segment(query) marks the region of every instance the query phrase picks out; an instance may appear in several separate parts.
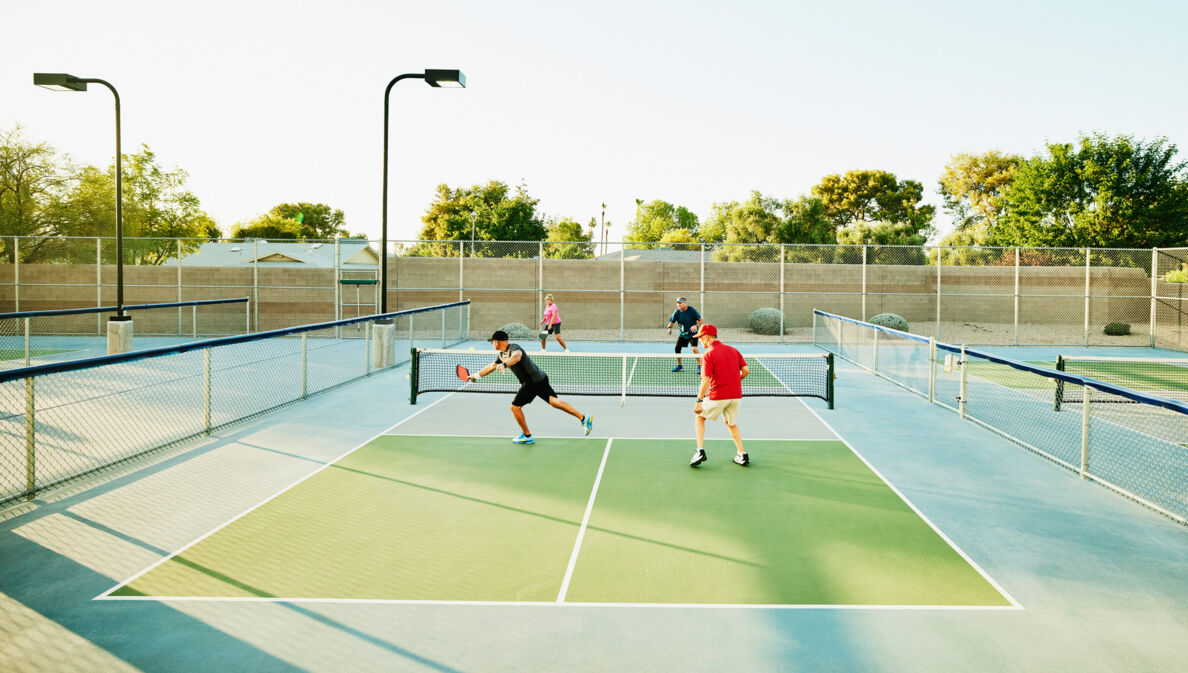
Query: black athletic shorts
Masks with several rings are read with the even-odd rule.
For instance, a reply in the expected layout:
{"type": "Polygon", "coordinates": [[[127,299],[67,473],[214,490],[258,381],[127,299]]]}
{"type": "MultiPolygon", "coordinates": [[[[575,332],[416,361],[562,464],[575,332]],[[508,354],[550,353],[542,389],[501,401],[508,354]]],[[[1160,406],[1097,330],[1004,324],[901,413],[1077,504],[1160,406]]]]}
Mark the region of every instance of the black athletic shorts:
{"type": "Polygon", "coordinates": [[[545,330],[545,332],[550,334],[557,335],[561,335],[561,324],[559,322],[549,326],[545,330]]]}
{"type": "Polygon", "coordinates": [[[692,345],[697,345],[697,339],[690,334],[686,334],[682,333],[678,338],[676,343],[675,350],[676,353],[680,353],[684,347],[692,345]]]}
{"type": "Polygon", "coordinates": [[[547,403],[550,397],[556,397],[556,393],[552,388],[547,377],[539,382],[523,384],[513,400],[512,406],[522,407],[532,402],[534,398],[538,397],[547,403]]]}

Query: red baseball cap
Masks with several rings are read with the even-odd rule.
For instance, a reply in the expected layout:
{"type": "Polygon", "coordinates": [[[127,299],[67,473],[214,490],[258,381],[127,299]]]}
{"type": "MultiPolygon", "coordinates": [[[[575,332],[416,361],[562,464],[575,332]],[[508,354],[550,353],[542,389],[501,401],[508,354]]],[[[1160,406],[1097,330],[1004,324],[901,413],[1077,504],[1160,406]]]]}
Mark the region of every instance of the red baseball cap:
{"type": "Polygon", "coordinates": [[[695,336],[699,337],[708,335],[717,337],[719,335],[715,326],[711,324],[703,324],[698,332],[695,336]]]}

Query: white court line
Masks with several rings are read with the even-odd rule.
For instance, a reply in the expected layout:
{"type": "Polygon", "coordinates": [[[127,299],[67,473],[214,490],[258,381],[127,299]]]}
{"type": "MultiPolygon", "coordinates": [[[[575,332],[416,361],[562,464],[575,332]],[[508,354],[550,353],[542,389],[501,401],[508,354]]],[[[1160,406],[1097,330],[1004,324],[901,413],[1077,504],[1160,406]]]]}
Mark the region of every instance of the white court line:
{"type": "Polygon", "coordinates": [[[807,610],[875,610],[880,611],[903,610],[916,611],[929,610],[952,611],[1017,611],[1023,609],[1017,606],[940,605],[778,604],[726,604],[666,603],[596,603],[590,602],[496,601],[322,598],[220,597],[171,596],[109,596],[101,600],[126,601],[264,603],[309,604],[357,604],[427,606],[517,607],[584,608],[634,608],[695,609],[807,610]]]}
{"type": "Polygon", "coordinates": [[[579,529],[556,601],[558,603],[564,603],[584,535],[587,528],[603,473],[606,465],[613,438],[607,440],[601,463],[595,479],[581,525],[579,529]]]}
{"type": "Polygon", "coordinates": [[[331,460],[264,500],[204,534],[187,544],[157,561],[134,575],[97,596],[92,600],[109,599],[116,599],[120,597],[110,597],[111,593],[127,585],[186,550],[234,522],[288,491],[362,447],[384,435],[389,431],[425,411],[454,393],[449,393],[422,408],[381,432],[331,460]]]}
{"type": "Polygon", "coordinates": [[[1005,598],[1017,609],[1024,609],[1014,598],[943,532],[896,487],[863,456],[852,445],[801,398],[796,398],[823,424],[869,468],[881,480],[956,552],[1005,598]]]}
{"type": "MultiPolygon", "coordinates": [[[[509,435],[469,435],[453,433],[446,435],[427,433],[401,433],[390,435],[397,437],[447,437],[470,438],[485,438],[501,440],[507,440],[509,435]]],[[[767,442],[807,442],[840,441],[836,436],[828,438],[796,438],[774,437],[753,437],[748,435],[746,441],[767,442]]],[[[634,437],[615,435],[613,439],[628,441],[691,441],[694,437],[664,437],[658,436],[644,437],[640,436],[634,437]]],[[[549,436],[534,434],[534,438],[540,440],[563,439],[574,439],[596,441],[604,438],[591,436],[590,437],[569,435],[559,436],[549,436]]],[[[707,441],[718,441],[731,442],[730,437],[718,438],[706,437],[707,441]]]]}

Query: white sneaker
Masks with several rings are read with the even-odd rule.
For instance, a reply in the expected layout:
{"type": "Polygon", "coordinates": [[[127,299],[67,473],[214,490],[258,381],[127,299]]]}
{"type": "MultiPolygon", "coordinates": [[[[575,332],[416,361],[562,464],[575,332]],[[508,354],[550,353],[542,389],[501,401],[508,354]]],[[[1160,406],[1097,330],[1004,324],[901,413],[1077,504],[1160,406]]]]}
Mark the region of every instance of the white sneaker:
{"type": "Polygon", "coordinates": [[[735,463],[741,466],[745,466],[749,465],[749,458],[748,454],[744,452],[745,453],[736,453],[733,459],[735,463]]]}
{"type": "Polygon", "coordinates": [[[706,452],[702,449],[697,449],[690,462],[690,467],[696,467],[707,460],[706,452]]]}

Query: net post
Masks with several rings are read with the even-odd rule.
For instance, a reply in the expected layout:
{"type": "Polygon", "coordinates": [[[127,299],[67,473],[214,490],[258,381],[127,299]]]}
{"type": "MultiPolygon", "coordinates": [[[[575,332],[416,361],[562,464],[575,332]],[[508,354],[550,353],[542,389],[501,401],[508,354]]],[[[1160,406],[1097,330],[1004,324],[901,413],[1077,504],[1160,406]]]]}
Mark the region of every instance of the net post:
{"type": "Polygon", "coordinates": [[[1084,346],[1089,346],[1089,325],[1090,303],[1090,248],[1085,247],[1085,266],[1084,289],[1084,346]]]}
{"type": "Polygon", "coordinates": [[[419,362],[419,354],[416,348],[410,348],[410,372],[409,376],[410,382],[410,395],[409,399],[410,405],[417,405],[418,382],[419,362]]]}
{"type": "Polygon", "coordinates": [[[624,408],[626,399],[627,385],[627,358],[625,354],[621,359],[621,395],[620,406],[624,408]]]}
{"type": "Polygon", "coordinates": [[[197,338],[197,305],[192,305],[192,338],[196,340],[197,338]]]}
{"type": "MultiPolygon", "coordinates": [[[[1054,411],[1059,412],[1061,409],[1065,384],[1063,380],[1057,380],[1056,385],[1055,396],[1054,411]]],[[[1058,355],[1056,366],[1057,371],[1065,371],[1066,364],[1063,355],[1058,355]]]]}
{"type": "Polygon", "coordinates": [[[1080,472],[1081,479],[1087,479],[1090,421],[1090,393],[1091,389],[1087,386],[1082,386],[1083,409],[1082,418],[1081,459],[1080,472]]]}
{"type": "Polygon", "coordinates": [[[937,350],[935,337],[929,337],[929,343],[930,363],[929,367],[928,396],[929,403],[935,403],[936,364],[938,351],[937,350]]]}
{"type": "Polygon", "coordinates": [[[30,349],[30,324],[31,318],[26,316],[23,320],[24,328],[24,351],[25,359],[24,357],[25,366],[29,366],[31,358],[30,349]]]}
{"type": "Polygon", "coordinates": [[[1150,306],[1149,329],[1149,348],[1156,348],[1156,339],[1155,335],[1157,316],[1157,297],[1158,289],[1157,285],[1158,273],[1158,248],[1152,248],[1151,269],[1151,291],[1150,306]]]}
{"type": "Polygon", "coordinates": [[[36,454],[35,450],[36,442],[34,377],[25,377],[25,440],[26,462],[26,499],[30,500],[34,498],[36,486],[36,454]]]}
{"type": "Polygon", "coordinates": [[[307,375],[308,371],[307,362],[307,332],[301,332],[301,399],[307,399],[307,375]]]}
{"type": "Polygon", "coordinates": [[[835,390],[834,382],[835,380],[835,361],[834,354],[826,352],[827,368],[827,373],[826,390],[828,409],[834,410],[835,390]]]}
{"type": "Polygon", "coordinates": [[[879,338],[880,332],[876,330],[873,336],[873,370],[877,373],[879,370],[878,366],[879,362],[879,338]]]}
{"type": "Polygon", "coordinates": [[[959,365],[961,369],[960,379],[959,406],[959,412],[960,418],[964,420],[966,418],[967,390],[967,377],[966,346],[963,344],[961,348],[959,365]]]}
{"type": "Polygon", "coordinates": [[[441,317],[441,348],[446,348],[446,314],[448,309],[443,309],[440,311],[441,317]]]}
{"type": "Polygon", "coordinates": [[[207,348],[203,350],[203,378],[204,420],[204,428],[205,434],[210,435],[211,429],[211,349],[207,348]]]}

